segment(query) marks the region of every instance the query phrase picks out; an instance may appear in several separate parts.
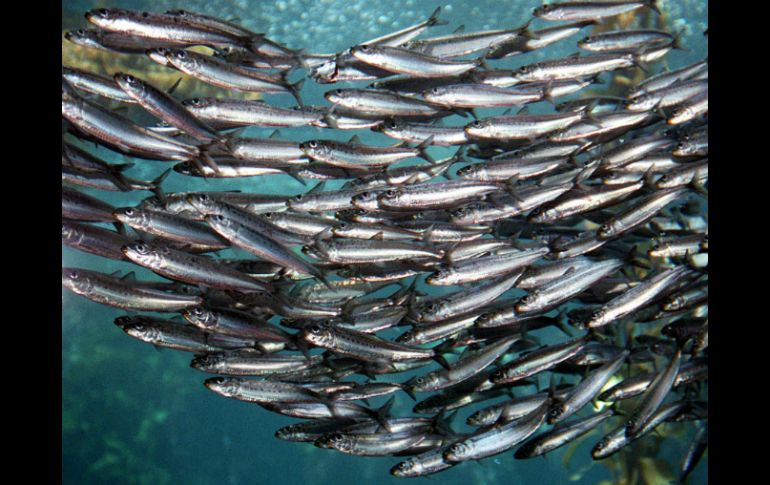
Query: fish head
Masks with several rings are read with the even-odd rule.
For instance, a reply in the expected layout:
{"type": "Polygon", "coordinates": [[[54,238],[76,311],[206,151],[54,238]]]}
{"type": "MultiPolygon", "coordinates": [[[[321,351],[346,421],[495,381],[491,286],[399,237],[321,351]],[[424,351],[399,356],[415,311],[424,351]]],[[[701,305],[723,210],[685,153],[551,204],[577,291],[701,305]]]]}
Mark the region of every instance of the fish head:
{"type": "Polygon", "coordinates": [[[290,209],[299,211],[303,212],[305,211],[312,210],[313,205],[312,202],[312,197],[308,196],[308,194],[299,194],[295,196],[288,199],[286,203],[290,209]]]}
{"type": "Polygon", "coordinates": [[[62,240],[72,243],[78,243],[84,234],[79,233],[75,227],[65,222],[62,222],[62,240]]]}
{"type": "Polygon", "coordinates": [[[86,12],[85,17],[88,21],[106,30],[113,30],[109,28],[116,24],[121,17],[125,16],[126,12],[125,10],[110,8],[101,8],[95,9],[86,12]]]}
{"type": "Polygon", "coordinates": [[[121,327],[124,332],[133,337],[148,343],[154,343],[159,341],[163,338],[160,329],[156,326],[148,323],[142,320],[136,320],[130,323],[124,324],[121,327]]]}
{"type": "Polygon", "coordinates": [[[140,243],[132,243],[122,247],[121,250],[125,256],[135,263],[145,266],[152,267],[158,267],[162,262],[162,251],[146,243],[138,242],[140,243]]]}
{"type": "Polygon", "coordinates": [[[484,170],[485,168],[483,163],[479,164],[468,165],[459,169],[458,169],[456,173],[458,177],[468,179],[475,179],[480,176],[483,176],[484,170]]]}
{"type": "Polygon", "coordinates": [[[514,307],[516,312],[523,313],[527,312],[533,309],[534,305],[537,303],[538,297],[537,293],[538,292],[534,291],[524,296],[516,303],[514,307]]]}
{"type": "Polygon", "coordinates": [[[526,82],[533,82],[538,81],[535,75],[537,68],[537,64],[531,64],[520,67],[518,70],[514,71],[514,75],[519,81],[526,82]]]}
{"type": "Polygon", "coordinates": [[[567,408],[564,402],[555,402],[549,409],[547,415],[547,420],[548,424],[554,424],[561,421],[563,415],[567,412],[567,408]]]}
{"type": "Polygon", "coordinates": [[[391,475],[398,477],[406,477],[417,476],[419,472],[419,468],[416,461],[412,459],[409,459],[396,465],[392,467],[390,471],[391,475]]]}
{"type": "Polygon", "coordinates": [[[313,80],[321,84],[328,84],[336,82],[338,71],[338,67],[337,62],[333,59],[326,61],[311,69],[310,75],[313,80]]]}
{"type": "Polygon", "coordinates": [[[403,198],[404,192],[402,189],[388,189],[377,193],[377,199],[379,208],[386,208],[392,204],[396,204],[403,198]]]}
{"type": "Polygon", "coordinates": [[[127,207],[123,208],[114,209],[113,214],[117,220],[132,227],[148,227],[149,224],[147,212],[133,207],[127,207]]]}
{"type": "Polygon", "coordinates": [[[378,191],[370,190],[359,193],[352,197],[351,202],[352,204],[360,209],[370,211],[375,211],[380,208],[378,202],[380,194],[386,191],[378,191]]]}
{"type": "Polygon", "coordinates": [[[327,100],[333,104],[341,104],[345,102],[350,96],[350,92],[348,90],[340,89],[334,89],[336,90],[329,91],[324,94],[324,96],[327,100]]]}
{"type": "Polygon", "coordinates": [[[146,50],[145,53],[152,61],[162,65],[169,65],[168,55],[171,53],[171,49],[161,47],[159,48],[154,48],[146,50]]]}
{"type": "Polygon", "coordinates": [[[440,384],[439,373],[435,371],[422,376],[417,376],[409,380],[404,386],[407,387],[413,392],[423,392],[433,390],[440,384]]]}
{"type": "Polygon", "coordinates": [[[198,169],[190,162],[181,162],[174,165],[173,168],[174,171],[183,175],[190,176],[195,176],[199,175],[198,169]]]}
{"type": "Polygon", "coordinates": [[[603,325],[606,317],[606,310],[599,308],[592,313],[589,321],[584,324],[580,322],[574,322],[574,325],[579,328],[584,326],[588,328],[595,328],[603,325]]]}
{"type": "Polygon", "coordinates": [[[373,130],[381,132],[387,135],[392,134],[398,134],[402,132],[404,127],[401,123],[394,119],[389,119],[371,129],[373,130]]]}
{"type": "Polygon", "coordinates": [[[481,120],[475,120],[464,127],[464,130],[466,134],[472,137],[479,137],[484,138],[490,136],[490,129],[492,126],[492,121],[483,119],[481,120]]]}
{"type": "Polygon", "coordinates": [[[334,341],[334,336],[330,326],[327,322],[326,324],[315,324],[308,327],[302,331],[301,336],[304,340],[320,347],[329,347],[333,345],[334,341]]]}
{"type": "Polygon", "coordinates": [[[422,92],[423,98],[430,102],[442,104],[443,102],[452,101],[446,98],[452,92],[444,86],[436,86],[422,92]]]}
{"type": "Polygon", "coordinates": [[[204,381],[204,385],[211,390],[226,397],[232,397],[239,394],[240,385],[239,384],[240,380],[234,378],[222,377],[213,377],[215,378],[210,378],[204,381]]]}
{"type": "MultiPolygon", "coordinates": [[[[450,211],[450,222],[456,223],[469,222],[473,222],[476,211],[476,204],[472,204],[467,206],[458,208],[450,211]]],[[[459,170],[458,173],[459,176],[459,170]]]]}
{"type": "Polygon", "coordinates": [[[331,153],[331,146],[328,144],[320,140],[312,140],[298,144],[300,149],[308,156],[314,159],[324,160],[329,158],[331,153]]]}
{"type": "Polygon", "coordinates": [[[178,69],[189,72],[197,69],[200,63],[198,58],[191,53],[183,49],[169,49],[165,52],[165,56],[168,62],[178,69]]]}
{"type": "Polygon", "coordinates": [[[93,289],[94,283],[89,273],[86,271],[73,268],[62,268],[62,285],[79,294],[87,294],[93,289]]]}
{"type": "Polygon", "coordinates": [[[207,371],[216,369],[217,364],[221,362],[223,356],[215,354],[204,354],[200,355],[196,355],[192,360],[189,367],[204,371],[207,371]]]}
{"type": "Polygon", "coordinates": [[[199,212],[204,215],[216,213],[217,203],[212,197],[204,193],[197,193],[195,194],[189,194],[186,199],[188,203],[194,207],[199,212]]]}
{"type": "Polygon", "coordinates": [[[203,109],[212,106],[213,104],[212,98],[193,98],[182,101],[182,105],[188,108],[203,109]]]}
{"type": "Polygon", "coordinates": [[[597,235],[602,238],[609,238],[614,236],[622,231],[622,223],[618,220],[610,220],[602,225],[597,232],[597,235]]]}
{"type": "Polygon", "coordinates": [[[442,456],[445,461],[450,462],[456,462],[461,461],[470,454],[471,450],[470,446],[464,442],[459,442],[452,445],[444,452],[442,456]]]}
{"type": "Polygon", "coordinates": [[[426,279],[426,283],[432,285],[452,284],[452,278],[451,280],[452,273],[447,269],[441,269],[428,276],[426,279]]]}
{"type": "Polygon", "coordinates": [[[499,414],[496,408],[485,408],[487,409],[482,409],[470,415],[466,420],[466,424],[473,426],[480,426],[490,424],[494,422],[497,418],[499,414]]]}
{"type": "Polygon", "coordinates": [[[420,343],[416,334],[414,331],[407,331],[400,335],[396,338],[396,342],[407,344],[416,344],[420,343]]]}
{"type": "Polygon", "coordinates": [[[329,438],[329,443],[330,447],[342,452],[348,452],[352,451],[353,447],[353,442],[352,438],[341,433],[333,433],[329,438]]]}
{"type": "Polygon", "coordinates": [[[118,72],[113,77],[114,81],[128,94],[136,99],[146,99],[149,95],[149,91],[146,84],[138,78],[132,75],[120,72],[118,72]]]}
{"type": "Polygon", "coordinates": [[[210,226],[221,229],[227,230],[233,225],[233,220],[228,218],[221,214],[205,214],[204,219],[210,226]]]}
{"type": "Polygon", "coordinates": [[[216,326],[218,319],[215,313],[201,306],[186,309],[181,312],[183,317],[192,324],[203,329],[207,329],[216,326]]]}
{"type": "Polygon", "coordinates": [[[610,456],[612,454],[619,449],[618,443],[622,444],[623,440],[613,439],[613,435],[609,435],[604,437],[592,448],[591,453],[592,457],[596,460],[610,456]]]}
{"type": "Polygon", "coordinates": [[[491,324],[496,318],[496,312],[485,312],[478,316],[474,322],[474,326],[481,328],[491,324]]]}
{"type": "Polygon", "coordinates": [[[79,29],[66,32],[64,36],[66,40],[81,46],[95,48],[100,48],[98,32],[94,30],[84,29],[79,29]]]}

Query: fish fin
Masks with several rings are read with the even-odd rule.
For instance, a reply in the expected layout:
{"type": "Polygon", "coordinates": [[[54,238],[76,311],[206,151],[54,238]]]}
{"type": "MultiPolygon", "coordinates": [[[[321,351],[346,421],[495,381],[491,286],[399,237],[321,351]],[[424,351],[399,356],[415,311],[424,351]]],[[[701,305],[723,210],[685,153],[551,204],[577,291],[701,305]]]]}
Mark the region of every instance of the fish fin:
{"type": "Polygon", "coordinates": [[[452,34],[460,34],[465,32],[465,26],[466,25],[462,24],[456,28],[453,32],[452,34]]]}
{"type": "Polygon", "coordinates": [[[354,135],[349,139],[347,143],[350,144],[361,144],[361,142],[359,137],[356,133],[356,135],[354,135]]]}
{"type": "Polygon", "coordinates": [[[326,185],[325,181],[320,181],[312,188],[306,193],[307,195],[316,194],[323,191],[326,185]]]}
{"type": "Polygon", "coordinates": [[[297,174],[295,170],[289,169],[281,169],[281,171],[295,180],[304,186],[307,186],[307,184],[304,179],[303,179],[297,174]]]}
{"type": "Polygon", "coordinates": [[[170,88],[166,90],[166,93],[170,95],[176,90],[182,80],[182,77],[179,77],[170,88]]]}
{"type": "Polygon", "coordinates": [[[126,234],[126,230],[124,225],[122,222],[116,221],[112,223],[114,227],[115,227],[117,232],[124,235],[126,234]]]}
{"type": "Polygon", "coordinates": [[[136,275],[134,271],[130,271],[120,278],[121,281],[130,282],[135,282],[136,280],[136,275]]]}

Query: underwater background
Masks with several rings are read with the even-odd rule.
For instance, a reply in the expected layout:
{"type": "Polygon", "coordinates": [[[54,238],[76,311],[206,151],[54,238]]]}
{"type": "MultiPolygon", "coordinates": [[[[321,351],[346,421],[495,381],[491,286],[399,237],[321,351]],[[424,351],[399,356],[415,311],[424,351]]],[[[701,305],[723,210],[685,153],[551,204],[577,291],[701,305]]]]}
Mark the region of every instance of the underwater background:
{"type": "MultiPolygon", "coordinates": [[[[274,430],[298,420],[269,412],[253,404],[223,398],[203,388],[206,375],[189,367],[191,354],[167,350],[159,351],[126,335],[112,320],[126,312],[97,304],[62,288],[62,483],[163,484],[327,483],[344,484],[405,483],[387,473],[391,466],[403,459],[353,456],[274,438],[274,430]]],[[[523,26],[540,0],[483,0],[467,1],[403,0],[171,1],[82,1],[62,1],[62,64],[106,74],[122,71],[140,75],[160,87],[170,87],[181,75],[142,58],[82,48],[63,40],[64,31],[89,27],[83,14],[91,8],[112,7],[158,11],[182,8],[231,20],[291,48],[316,53],[330,53],[425,20],[438,5],[448,25],[434,27],[422,37],[448,34],[464,23],[466,32],[523,26]]],[[[465,463],[433,477],[410,479],[417,482],[450,484],[499,483],[559,484],[564,483],[667,483],[675,477],[695,429],[690,422],[664,425],[661,435],[651,434],[608,460],[593,462],[589,448],[600,438],[597,432],[543,458],[516,461],[511,451],[478,463],[465,463]]],[[[649,27],[682,33],[681,43],[688,50],[674,50],[665,57],[665,64],[672,69],[701,60],[707,55],[707,40],[702,33],[708,26],[708,2],[690,0],[661,0],[662,19],[645,11],[637,16],[650,21],[649,27]]],[[[203,181],[173,172],[163,183],[163,191],[236,190],[292,195],[308,190],[288,175],[203,181]]],[[[138,279],[161,280],[149,270],[62,247],[62,266],[86,268],[102,272],[135,270],[138,279]]],[[[576,36],[543,50],[493,62],[495,67],[514,68],[540,59],[562,57],[576,51],[576,36]]],[[[185,98],[218,94],[250,99],[256,96],[211,89],[185,76],[174,96],[185,98]]],[[[281,138],[300,141],[320,137],[347,140],[353,133],[305,128],[281,129],[281,138]]],[[[116,193],[82,189],[118,207],[136,205],[148,192],[116,193]]],[[[340,86],[363,86],[367,83],[320,85],[307,81],[301,95],[307,105],[325,104],[322,93],[340,86]]],[[[151,181],[169,166],[159,163],[142,161],[125,173],[129,177],[151,181]]],[[[687,483],[707,483],[707,453],[687,483]]],[[[129,163],[130,159],[102,148],[93,152],[111,163],[129,163]]],[[[268,103],[284,106],[295,105],[291,96],[267,95],[268,103]]],[[[383,135],[358,129],[362,142],[382,143],[383,135]]],[[[411,403],[403,394],[397,398],[394,414],[405,411],[411,403]]],[[[268,136],[273,129],[250,128],[243,136],[268,136]]],[[[449,157],[454,150],[434,146],[435,158],[449,157]]],[[[141,108],[131,108],[129,115],[137,119],[141,108]]],[[[386,399],[372,400],[377,407],[386,399]]]]}

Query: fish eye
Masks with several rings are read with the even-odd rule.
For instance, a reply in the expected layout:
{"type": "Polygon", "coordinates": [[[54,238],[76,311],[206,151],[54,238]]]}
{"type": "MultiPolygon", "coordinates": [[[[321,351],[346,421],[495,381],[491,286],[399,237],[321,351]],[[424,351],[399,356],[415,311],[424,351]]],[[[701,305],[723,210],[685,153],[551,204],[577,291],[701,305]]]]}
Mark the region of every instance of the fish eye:
{"type": "Polygon", "coordinates": [[[186,59],[187,56],[185,51],[184,50],[180,50],[176,52],[175,56],[179,59],[186,59]]]}
{"type": "Polygon", "coordinates": [[[272,213],[268,212],[268,213],[263,214],[264,217],[268,219],[271,219],[272,217],[272,213]]]}
{"type": "Polygon", "coordinates": [[[389,197],[394,197],[396,194],[397,193],[393,190],[387,190],[385,193],[386,196],[389,197]]]}
{"type": "Polygon", "coordinates": [[[82,36],[86,34],[86,31],[83,29],[77,29],[75,33],[80,36],[82,36]]]}
{"type": "Polygon", "coordinates": [[[343,229],[347,227],[347,224],[344,222],[340,222],[338,227],[343,229]]]}
{"type": "Polygon", "coordinates": [[[98,10],[98,14],[102,17],[108,17],[109,13],[109,11],[108,10],[103,8],[98,10]]]}
{"type": "Polygon", "coordinates": [[[416,383],[421,385],[422,384],[424,383],[424,379],[423,377],[419,377],[416,379],[416,383]]]}
{"type": "Polygon", "coordinates": [[[338,95],[342,95],[343,94],[343,90],[342,89],[338,89],[333,92],[338,95]]]}
{"type": "Polygon", "coordinates": [[[133,216],[135,213],[134,209],[132,208],[127,208],[122,212],[127,216],[133,216]]]}
{"type": "Polygon", "coordinates": [[[307,143],[310,148],[316,148],[318,147],[318,143],[314,140],[307,143]]]}
{"type": "Polygon", "coordinates": [[[483,126],[481,121],[477,120],[471,123],[471,127],[476,128],[480,128],[483,126]]]}
{"type": "Polygon", "coordinates": [[[370,47],[367,45],[362,45],[358,47],[361,52],[367,53],[371,51],[370,47]]]}
{"type": "Polygon", "coordinates": [[[430,92],[433,94],[439,94],[440,92],[439,88],[435,87],[430,90],[430,92]]]}
{"type": "Polygon", "coordinates": [[[393,129],[397,128],[398,125],[397,124],[395,121],[392,121],[387,124],[387,126],[388,128],[393,129]]]}
{"type": "Polygon", "coordinates": [[[295,200],[300,201],[303,199],[303,194],[300,194],[295,197],[295,200]]]}
{"type": "Polygon", "coordinates": [[[309,329],[311,333],[316,334],[316,335],[321,333],[321,327],[318,325],[314,325],[309,328],[309,329]]]}
{"type": "Polygon", "coordinates": [[[142,12],[142,14],[141,14],[143,18],[145,18],[149,17],[149,13],[145,11],[146,12],[142,12]]]}

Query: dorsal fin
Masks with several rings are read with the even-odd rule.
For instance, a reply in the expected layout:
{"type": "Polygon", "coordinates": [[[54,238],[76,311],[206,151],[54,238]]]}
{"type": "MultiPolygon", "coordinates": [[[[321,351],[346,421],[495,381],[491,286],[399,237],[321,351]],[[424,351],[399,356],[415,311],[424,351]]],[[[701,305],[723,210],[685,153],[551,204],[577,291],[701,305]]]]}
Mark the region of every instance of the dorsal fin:
{"type": "Polygon", "coordinates": [[[456,28],[453,32],[453,34],[460,34],[465,32],[465,26],[466,25],[462,24],[456,28]]]}

